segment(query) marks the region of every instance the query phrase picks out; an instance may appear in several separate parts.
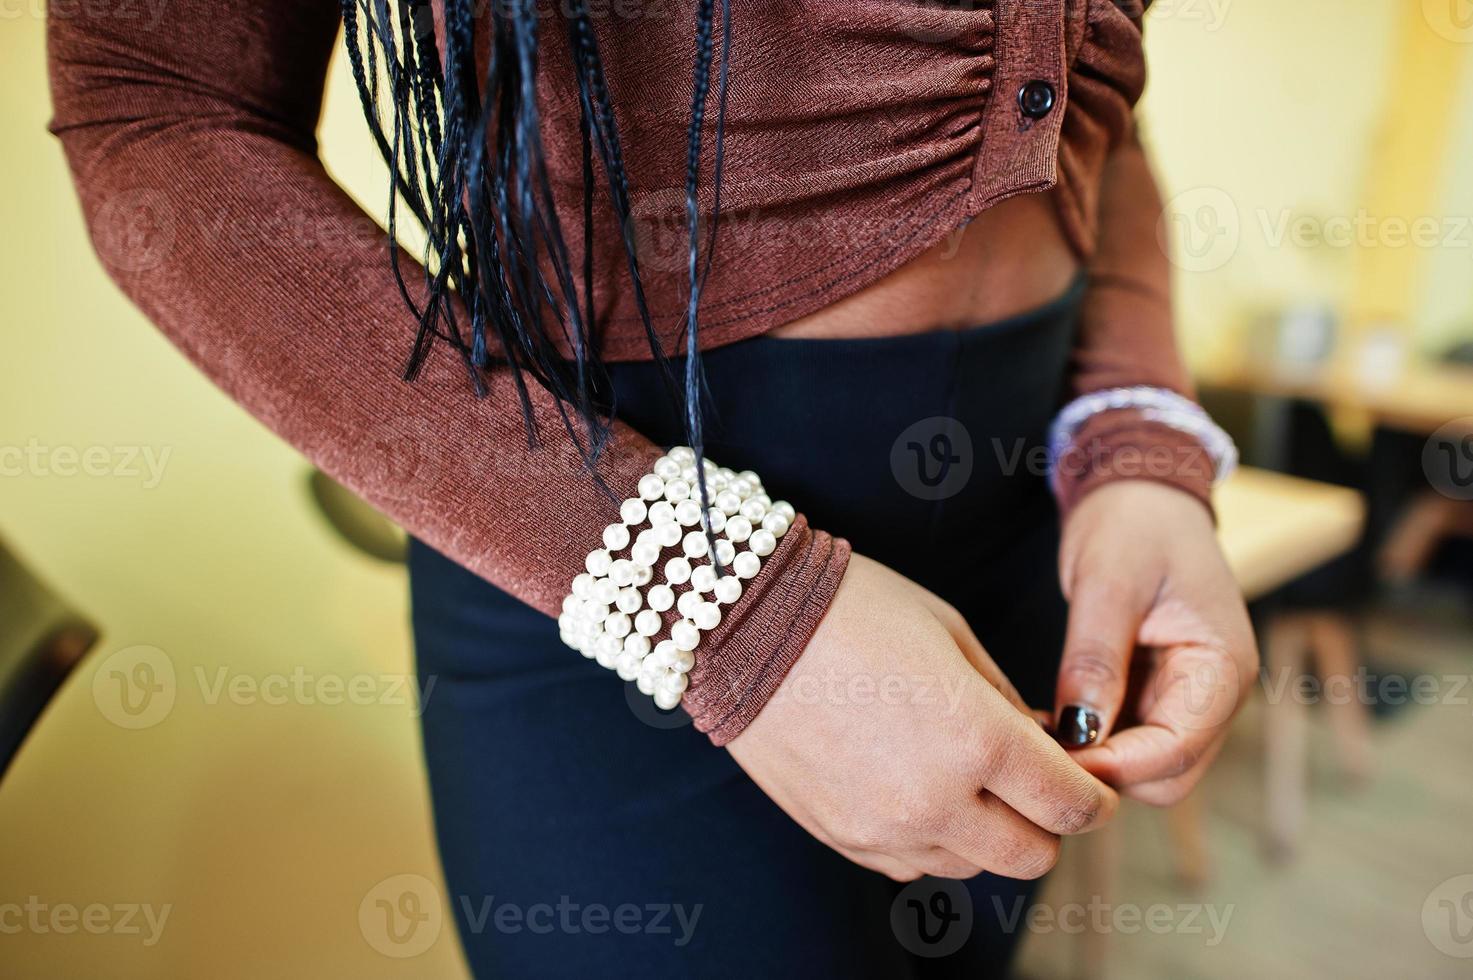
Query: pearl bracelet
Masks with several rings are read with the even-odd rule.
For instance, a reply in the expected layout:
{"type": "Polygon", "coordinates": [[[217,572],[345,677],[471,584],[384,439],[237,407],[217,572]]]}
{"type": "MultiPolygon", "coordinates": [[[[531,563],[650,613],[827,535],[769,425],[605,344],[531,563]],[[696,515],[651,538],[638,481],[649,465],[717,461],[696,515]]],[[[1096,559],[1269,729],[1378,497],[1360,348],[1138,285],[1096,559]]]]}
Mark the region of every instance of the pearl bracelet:
{"type": "Polygon", "coordinates": [[[702,634],[720,624],[722,607],[736,603],[743,591],[742,582],[758,575],[762,559],[772,554],[795,518],[794,508],[785,501],[772,501],[753,471],[735,472],[706,459],[701,462],[713,505],[704,519],[698,497],[696,456],[689,447],[675,446],[637,483],[637,496],[622,501],[619,520],[603,530],[603,546],[588,553],[584,571],[575,576],[557,621],[562,642],[632,682],[662,709],[673,709],[681,702],[702,634]],[[664,639],[666,615],[673,607],[676,617],[664,639]],[[656,566],[663,572],[663,581],[654,584],[656,566]],[[660,564],[668,548],[680,551],[660,564]],[[717,563],[730,572],[718,575],[717,563]]]}

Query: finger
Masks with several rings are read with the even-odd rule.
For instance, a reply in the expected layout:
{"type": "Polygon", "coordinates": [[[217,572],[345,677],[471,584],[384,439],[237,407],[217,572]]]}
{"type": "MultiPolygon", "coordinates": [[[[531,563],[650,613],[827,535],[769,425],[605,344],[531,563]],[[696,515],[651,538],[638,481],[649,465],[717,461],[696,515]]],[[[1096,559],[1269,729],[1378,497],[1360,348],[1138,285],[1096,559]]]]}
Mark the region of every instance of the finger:
{"type": "Polygon", "coordinates": [[[1120,730],[1103,743],[1076,754],[1078,763],[1114,787],[1129,787],[1179,778],[1211,756],[1237,709],[1244,686],[1237,667],[1227,652],[1208,647],[1191,646],[1172,649],[1163,657],[1143,698],[1142,724],[1120,730]]]}
{"type": "Polygon", "coordinates": [[[944,832],[945,850],[977,868],[1015,879],[1036,879],[1053,867],[1059,855],[1060,840],[1057,835],[1046,831],[991,793],[983,792],[957,807],[954,821],[944,832]]]}
{"type": "Polygon", "coordinates": [[[1122,789],[1121,794],[1145,805],[1162,808],[1174,806],[1182,801],[1194,790],[1211,767],[1212,762],[1225,743],[1225,738],[1219,738],[1209,748],[1206,754],[1190,769],[1179,777],[1131,786],[1122,789]]]}
{"type": "Polygon", "coordinates": [[[922,588],[919,600],[930,610],[947,630],[970,664],[1012,704],[1027,715],[1033,711],[1026,703],[1020,693],[985,649],[964,617],[952,606],[922,588]]]}
{"type": "Polygon", "coordinates": [[[895,881],[904,883],[916,880],[923,876],[923,872],[908,863],[878,852],[831,845],[835,851],[853,863],[886,876],[895,881]]]}
{"type": "Polygon", "coordinates": [[[1059,834],[1083,833],[1109,820],[1118,806],[1118,793],[1080,766],[1030,717],[1010,712],[981,710],[978,717],[987,719],[988,731],[977,733],[977,755],[971,760],[978,783],[1044,831],[1059,834]]]}
{"type": "Polygon", "coordinates": [[[1132,583],[1132,576],[1094,574],[1079,579],[1072,591],[1064,652],[1059,671],[1055,702],[1057,739],[1066,747],[1075,748],[1102,742],[1117,720],[1126,694],[1128,670],[1140,627],[1154,596],[1154,589],[1132,583]]]}
{"type": "Polygon", "coordinates": [[[917,857],[911,858],[908,862],[926,874],[934,877],[961,880],[966,880],[976,876],[986,870],[983,866],[942,847],[932,847],[917,857]]]}

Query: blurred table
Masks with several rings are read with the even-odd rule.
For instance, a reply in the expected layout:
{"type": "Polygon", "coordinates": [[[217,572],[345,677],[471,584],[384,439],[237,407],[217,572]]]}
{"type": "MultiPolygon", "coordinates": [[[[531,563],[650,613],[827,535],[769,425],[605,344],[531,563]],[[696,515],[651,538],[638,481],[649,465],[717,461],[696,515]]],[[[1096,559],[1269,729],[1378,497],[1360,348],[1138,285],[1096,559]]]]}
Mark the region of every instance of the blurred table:
{"type": "Polygon", "coordinates": [[[1237,392],[1300,399],[1319,403],[1331,409],[1363,413],[1371,423],[1428,435],[1450,421],[1465,419],[1473,432],[1473,367],[1413,359],[1399,370],[1380,378],[1374,370],[1356,370],[1352,364],[1334,360],[1321,365],[1275,370],[1269,366],[1247,365],[1211,369],[1198,373],[1199,386],[1237,392]]]}

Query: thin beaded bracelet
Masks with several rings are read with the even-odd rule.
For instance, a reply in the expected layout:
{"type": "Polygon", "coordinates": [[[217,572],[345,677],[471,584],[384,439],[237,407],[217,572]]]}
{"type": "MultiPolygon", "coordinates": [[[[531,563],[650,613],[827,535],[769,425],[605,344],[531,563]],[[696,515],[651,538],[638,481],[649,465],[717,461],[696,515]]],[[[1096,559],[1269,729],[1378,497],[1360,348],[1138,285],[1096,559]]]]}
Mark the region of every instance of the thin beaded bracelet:
{"type": "Polygon", "coordinates": [[[702,633],[719,625],[722,606],[734,604],[742,595],[742,581],[754,578],[796,516],[786,501],[771,501],[755,472],[726,469],[705,458],[702,463],[713,504],[705,521],[696,498],[695,454],[689,447],[677,446],[661,457],[637,485],[637,494],[620,505],[620,521],[603,529],[603,547],[591,551],[563,603],[558,620],[561,640],[627,681],[632,680],[663,709],[674,709],[682,699],[702,633]],[[654,570],[667,550],[679,546],[681,553],[663,562],[664,581],[653,585],[654,570]],[[668,638],[656,639],[665,627],[665,613],[673,607],[680,618],[671,625],[668,638]],[[718,575],[716,562],[691,563],[711,556],[713,537],[716,561],[732,574],[718,575]],[[628,548],[629,558],[614,557],[628,548]]]}
{"type": "Polygon", "coordinates": [[[1048,471],[1051,484],[1057,492],[1059,463],[1072,444],[1074,438],[1087,421],[1102,412],[1136,408],[1145,420],[1160,423],[1197,439],[1213,463],[1213,486],[1220,485],[1238,466],[1238,451],[1231,437],[1215,423],[1201,406],[1174,391],[1150,386],[1137,386],[1106,389],[1081,396],[1068,403],[1053,419],[1048,436],[1048,471]]]}

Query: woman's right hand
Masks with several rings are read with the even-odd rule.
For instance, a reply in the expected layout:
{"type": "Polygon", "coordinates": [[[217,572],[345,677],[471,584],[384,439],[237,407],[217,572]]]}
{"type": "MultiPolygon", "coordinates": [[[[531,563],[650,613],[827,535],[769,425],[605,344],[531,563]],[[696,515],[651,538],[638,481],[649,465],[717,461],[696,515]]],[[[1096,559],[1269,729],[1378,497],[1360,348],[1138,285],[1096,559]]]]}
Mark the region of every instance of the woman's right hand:
{"type": "Polygon", "coordinates": [[[1076,764],[1040,726],[955,609],[890,568],[854,554],[827,615],[776,694],[728,748],[745,771],[788,814],[821,841],[857,863],[901,881],[926,874],[965,879],[984,870],[1015,878],[1037,878],[1055,864],[1061,835],[1084,832],[1105,822],[1119,805],[1116,793],[1076,764]]]}

